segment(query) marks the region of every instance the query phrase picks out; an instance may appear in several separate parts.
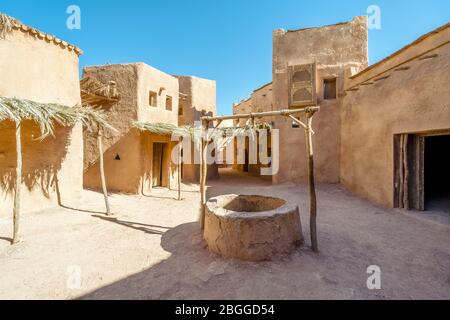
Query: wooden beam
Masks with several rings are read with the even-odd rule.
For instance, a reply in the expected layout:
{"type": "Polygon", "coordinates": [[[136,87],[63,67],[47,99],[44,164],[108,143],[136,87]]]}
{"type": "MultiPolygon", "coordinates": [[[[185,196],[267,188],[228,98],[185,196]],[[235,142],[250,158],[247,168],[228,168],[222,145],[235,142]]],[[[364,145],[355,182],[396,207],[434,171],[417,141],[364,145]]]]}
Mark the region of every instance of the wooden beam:
{"type": "Polygon", "coordinates": [[[202,120],[214,121],[219,120],[230,120],[254,118],[259,118],[275,116],[287,116],[295,114],[306,113],[314,113],[320,110],[320,107],[316,106],[313,107],[309,107],[297,109],[291,109],[275,111],[263,112],[258,113],[238,114],[226,116],[213,116],[215,117],[207,116],[201,117],[202,120]]]}

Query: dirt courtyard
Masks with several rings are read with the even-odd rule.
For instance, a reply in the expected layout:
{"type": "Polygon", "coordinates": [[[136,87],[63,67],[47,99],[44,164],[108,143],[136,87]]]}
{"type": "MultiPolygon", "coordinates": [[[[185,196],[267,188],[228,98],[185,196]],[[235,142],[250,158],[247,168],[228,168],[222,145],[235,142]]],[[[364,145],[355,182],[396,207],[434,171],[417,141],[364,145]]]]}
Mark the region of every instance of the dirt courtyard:
{"type": "Polygon", "coordinates": [[[102,215],[103,201],[101,194],[85,191],[83,200],[66,208],[60,207],[32,214],[23,214],[22,233],[25,241],[14,247],[10,246],[7,238],[10,234],[11,219],[0,219],[0,299],[280,299],[450,299],[450,224],[445,214],[436,214],[437,219],[430,219],[424,215],[380,208],[354,196],[339,185],[318,185],[318,234],[320,255],[310,252],[306,186],[289,184],[273,186],[259,179],[232,174],[229,170],[224,170],[220,180],[209,182],[208,196],[229,193],[260,194],[283,197],[299,204],[306,245],[282,261],[255,263],[226,260],[209,252],[206,248],[201,236],[198,223],[199,194],[195,185],[183,185],[183,201],[175,201],[176,191],[158,189],[148,196],[111,195],[111,201],[114,219],[102,215]],[[381,290],[369,290],[366,285],[367,269],[372,264],[381,268],[381,290]]]}

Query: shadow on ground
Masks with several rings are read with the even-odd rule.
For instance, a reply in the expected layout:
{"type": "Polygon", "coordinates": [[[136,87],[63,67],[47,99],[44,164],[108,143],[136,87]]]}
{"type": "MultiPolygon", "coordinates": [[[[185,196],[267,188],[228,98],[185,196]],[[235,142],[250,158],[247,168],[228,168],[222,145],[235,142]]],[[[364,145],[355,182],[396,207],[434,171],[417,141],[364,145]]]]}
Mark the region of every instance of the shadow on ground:
{"type": "MultiPolygon", "coordinates": [[[[366,279],[365,268],[369,258],[357,243],[352,243],[351,248],[341,253],[341,257],[327,252],[317,255],[311,252],[308,247],[302,247],[291,256],[279,261],[271,261],[255,263],[226,260],[208,251],[202,238],[198,223],[186,223],[169,230],[162,235],[161,242],[162,248],[171,253],[171,256],[148,269],[107,286],[98,289],[79,298],[83,299],[273,299],[328,298],[351,298],[359,297],[380,298],[379,293],[371,293],[364,288],[366,279]],[[347,265],[346,255],[356,250],[360,260],[347,265]],[[347,269],[346,274],[339,274],[343,269],[347,269]]],[[[322,238],[326,245],[327,240],[322,238]]]]}
{"type": "MultiPolygon", "coordinates": [[[[164,299],[173,297],[178,292],[185,289],[200,286],[211,277],[211,270],[208,268],[215,259],[207,250],[201,236],[198,223],[186,223],[178,226],[162,234],[161,241],[162,248],[172,254],[169,258],[140,273],[130,276],[125,279],[99,289],[80,298],[82,299],[164,299]],[[188,288],[183,288],[186,284],[188,288]]],[[[112,220],[104,217],[97,217],[107,220],[112,220]]],[[[125,224],[116,220],[116,223],[125,224]]],[[[130,226],[127,222],[125,225],[130,226]]]]}

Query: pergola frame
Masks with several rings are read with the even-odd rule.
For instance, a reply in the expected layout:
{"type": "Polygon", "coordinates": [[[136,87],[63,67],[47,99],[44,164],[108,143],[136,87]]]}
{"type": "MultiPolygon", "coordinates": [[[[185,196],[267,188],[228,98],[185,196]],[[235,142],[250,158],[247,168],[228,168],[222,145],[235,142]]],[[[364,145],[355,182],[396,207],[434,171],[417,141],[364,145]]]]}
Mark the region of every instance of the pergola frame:
{"type": "MultiPolygon", "coordinates": [[[[312,121],[314,114],[320,110],[320,106],[312,106],[303,108],[255,113],[240,114],[225,116],[205,116],[201,117],[202,123],[202,129],[206,132],[212,122],[217,121],[217,125],[213,128],[217,129],[220,124],[223,120],[229,120],[250,119],[253,125],[255,118],[262,118],[276,116],[284,116],[289,118],[304,128],[306,139],[307,163],[309,195],[310,219],[310,231],[312,248],[314,252],[318,252],[317,231],[316,225],[317,209],[317,204],[315,187],[314,166],[314,159],[312,135],[314,134],[312,127],[312,121]],[[294,117],[297,114],[306,114],[306,123],[294,117]]],[[[202,151],[200,177],[201,209],[201,214],[200,221],[202,230],[204,230],[206,203],[206,194],[207,160],[207,147],[210,141],[205,133],[202,140],[202,151]]]]}

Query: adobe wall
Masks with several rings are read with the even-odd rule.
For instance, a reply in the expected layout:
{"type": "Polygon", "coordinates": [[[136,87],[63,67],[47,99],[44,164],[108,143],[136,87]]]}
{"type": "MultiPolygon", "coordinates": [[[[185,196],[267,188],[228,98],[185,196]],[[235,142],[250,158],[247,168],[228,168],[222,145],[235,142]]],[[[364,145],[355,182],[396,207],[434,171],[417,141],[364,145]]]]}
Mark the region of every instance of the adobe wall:
{"type": "MultiPolygon", "coordinates": [[[[146,140],[149,134],[140,132],[132,126],[135,121],[155,123],[163,122],[178,125],[178,80],[174,77],[142,63],[124,64],[87,67],[83,69],[84,76],[91,76],[106,84],[112,80],[116,82],[117,89],[120,94],[119,101],[103,107],[107,114],[108,121],[117,129],[118,133],[108,134],[103,138],[105,175],[109,191],[123,193],[136,194],[151,190],[151,170],[147,167],[152,163],[151,147],[146,140]],[[150,106],[149,91],[157,92],[157,107],[150,106]],[[172,96],[172,111],[165,110],[166,95],[172,96]]],[[[85,162],[84,187],[91,189],[100,190],[101,184],[99,173],[98,154],[96,134],[85,132],[84,138],[85,148],[85,162]]],[[[164,141],[170,141],[170,137],[162,137],[164,141]]]]}
{"type": "MultiPolygon", "coordinates": [[[[95,78],[104,83],[108,83],[115,80],[117,89],[120,94],[120,101],[103,106],[107,120],[112,126],[118,130],[118,133],[110,134],[106,134],[103,140],[103,147],[105,151],[118,143],[124,135],[128,133],[133,126],[133,122],[138,120],[137,109],[137,75],[138,71],[136,64],[116,64],[118,65],[91,66],[83,68],[83,77],[90,76],[95,78]]],[[[96,133],[84,132],[84,167],[87,169],[98,160],[98,153],[96,133]]],[[[85,181],[85,187],[91,187],[91,185],[85,181]]],[[[105,159],[106,162],[112,159],[105,159]]]]}
{"type": "MultiPolygon", "coordinates": [[[[273,109],[273,92],[272,83],[269,83],[260,88],[255,90],[252,94],[251,98],[252,100],[253,112],[265,112],[272,111],[273,109]]],[[[272,120],[269,118],[264,118],[263,121],[268,122],[272,120]]]]}
{"type": "Polygon", "coordinates": [[[190,76],[178,76],[180,91],[180,96],[185,97],[182,100],[183,110],[183,114],[179,116],[179,125],[193,125],[195,121],[200,121],[203,112],[204,113],[211,116],[216,115],[216,82],[217,81],[190,76]]]}
{"type": "MultiPolygon", "coordinates": [[[[314,116],[313,128],[316,132],[313,139],[315,160],[315,170],[317,182],[335,183],[339,182],[340,168],[340,134],[341,123],[340,118],[341,100],[343,93],[343,81],[345,70],[349,68],[360,70],[368,66],[368,40],[367,17],[355,17],[352,21],[335,25],[291,31],[286,31],[281,29],[273,31],[273,102],[274,110],[288,109],[288,66],[317,62],[317,72],[316,76],[318,103],[322,110],[314,116]],[[337,78],[337,100],[323,100],[323,80],[330,77],[337,78]]],[[[307,181],[307,171],[305,137],[303,128],[293,129],[291,121],[283,117],[274,118],[275,128],[280,130],[280,171],[273,178],[274,183],[279,183],[287,181],[302,182],[307,181]]]]}
{"type": "Polygon", "coordinates": [[[142,147],[141,150],[143,167],[143,171],[140,182],[141,186],[139,192],[145,195],[145,194],[150,193],[152,189],[153,169],[153,147],[154,143],[164,143],[165,147],[163,155],[163,166],[164,170],[162,182],[163,186],[173,190],[178,190],[178,166],[172,160],[172,154],[176,160],[178,154],[175,148],[177,145],[177,141],[171,141],[171,137],[147,133],[141,133],[141,143],[142,147]]]}
{"type": "MultiPolygon", "coordinates": [[[[245,100],[243,100],[238,103],[233,105],[233,114],[245,114],[253,112],[252,102],[252,98],[251,96],[245,100]]],[[[238,119],[240,120],[235,120],[235,125],[238,126],[245,126],[248,120],[244,119],[238,119]]]]}
{"type": "MultiPolygon", "coordinates": [[[[216,115],[216,81],[192,76],[177,76],[180,88],[180,105],[183,109],[182,115],[178,116],[179,126],[188,125],[193,125],[198,122],[203,114],[211,116],[216,115]]],[[[198,182],[200,175],[200,165],[192,164],[183,164],[183,180],[190,182],[198,182]]],[[[208,166],[208,170],[207,179],[214,179],[218,177],[218,166],[216,164],[208,166]]],[[[191,159],[194,159],[194,152],[200,152],[200,150],[194,151],[194,145],[192,145],[191,159]]]]}
{"type": "Polygon", "coordinates": [[[138,121],[153,123],[164,123],[178,125],[179,86],[178,79],[144,63],[136,63],[137,73],[137,113],[138,121]],[[157,107],[150,106],[149,99],[150,90],[157,93],[157,107]],[[166,96],[172,97],[172,110],[166,110],[166,96]]]}
{"type": "Polygon", "coordinates": [[[348,91],[344,99],[342,117],[341,172],[341,182],[352,191],[359,195],[384,206],[393,207],[394,197],[394,135],[402,133],[424,133],[436,130],[450,130],[450,92],[448,85],[450,70],[450,29],[448,25],[444,30],[433,34],[422,41],[388,58],[380,64],[374,65],[348,80],[346,88],[358,88],[358,91],[348,91]],[[420,60],[420,56],[436,55],[434,58],[420,60]],[[406,71],[404,67],[411,68],[406,71]]]}
{"type": "MultiPolygon", "coordinates": [[[[103,143],[105,170],[105,175],[109,191],[129,193],[137,193],[139,185],[139,176],[141,172],[139,153],[140,155],[139,132],[133,129],[133,122],[138,120],[137,109],[137,74],[138,72],[136,64],[119,64],[115,65],[93,66],[83,68],[83,77],[88,76],[94,77],[105,84],[111,81],[115,81],[120,97],[120,101],[103,106],[107,121],[119,131],[116,133],[105,133],[103,139],[103,143]]],[[[90,189],[101,190],[101,182],[99,174],[97,136],[95,132],[84,132],[84,187],[90,189]]]]}
{"type": "MultiPolygon", "coordinates": [[[[44,103],[57,103],[68,106],[74,106],[80,103],[80,90],[79,83],[78,58],[79,48],[75,51],[73,45],[70,51],[67,46],[58,45],[51,41],[47,41],[42,38],[48,36],[42,33],[33,36],[28,31],[15,29],[4,40],[0,40],[0,68],[3,81],[0,81],[0,96],[27,99],[44,103]]],[[[41,210],[58,204],[57,187],[61,196],[61,200],[64,205],[70,205],[81,197],[82,186],[82,159],[83,149],[81,124],[71,128],[57,128],[55,137],[49,137],[41,142],[36,140],[39,135],[37,126],[29,121],[23,124],[22,134],[23,150],[23,177],[21,206],[25,212],[41,210]]],[[[0,217],[11,217],[13,204],[13,186],[16,156],[14,123],[4,121],[0,126],[0,174],[1,178],[0,195],[0,217]]]]}
{"type": "MultiPolygon", "coordinates": [[[[273,111],[273,93],[272,82],[257,89],[253,92],[251,96],[252,106],[252,112],[256,112],[256,113],[273,111]]],[[[272,180],[272,176],[261,176],[261,167],[267,167],[266,165],[262,165],[259,160],[259,154],[258,156],[258,164],[249,164],[249,172],[251,175],[258,176],[272,180]]],[[[277,117],[266,117],[261,119],[256,119],[255,122],[263,122],[271,124],[275,119],[277,117]]],[[[268,136],[267,141],[268,147],[270,147],[270,136],[268,136]]],[[[259,153],[259,147],[260,143],[258,138],[258,155],[259,153]]]]}
{"type": "MultiPolygon", "coordinates": [[[[255,113],[273,111],[273,94],[272,83],[269,83],[253,91],[250,98],[239,103],[233,106],[233,114],[255,113]]],[[[261,175],[261,169],[262,165],[258,162],[257,164],[249,164],[248,172],[252,175],[257,176],[261,175]]],[[[270,124],[274,119],[274,117],[266,117],[261,119],[255,119],[255,122],[265,122],[270,124]]],[[[234,169],[242,172],[244,169],[244,165],[235,163],[233,166],[234,169]]],[[[246,125],[248,119],[242,119],[234,121],[241,126],[246,125]]],[[[237,161],[237,141],[235,138],[234,145],[234,150],[235,158],[237,161]]],[[[270,176],[261,176],[271,180],[273,178],[270,176]]],[[[248,142],[246,143],[246,148],[249,149],[248,142]]],[[[270,145],[270,137],[268,142],[270,145]]]]}
{"type": "MultiPolygon", "coordinates": [[[[253,112],[252,101],[251,97],[250,97],[245,100],[243,100],[238,103],[233,105],[233,114],[245,114],[253,112]]],[[[236,170],[243,172],[244,170],[244,165],[242,164],[237,164],[239,157],[237,145],[237,139],[234,139],[233,144],[234,156],[234,160],[232,166],[233,169],[236,170]]],[[[240,119],[238,120],[234,120],[234,126],[238,127],[239,126],[245,126],[248,120],[244,119],[240,119]]]]}
{"type": "MultiPolygon", "coordinates": [[[[161,136],[144,132],[140,132],[138,129],[132,128],[121,138],[119,142],[104,152],[104,157],[105,161],[104,166],[106,182],[108,187],[108,191],[130,194],[143,194],[150,193],[152,189],[153,163],[153,143],[157,142],[167,144],[163,161],[167,170],[163,180],[163,184],[172,189],[177,188],[177,166],[171,162],[171,153],[177,142],[172,142],[168,136],[161,136]]],[[[100,170],[98,162],[97,162],[89,168],[89,174],[85,174],[84,179],[85,185],[93,189],[100,190],[101,186],[100,170]]]]}

